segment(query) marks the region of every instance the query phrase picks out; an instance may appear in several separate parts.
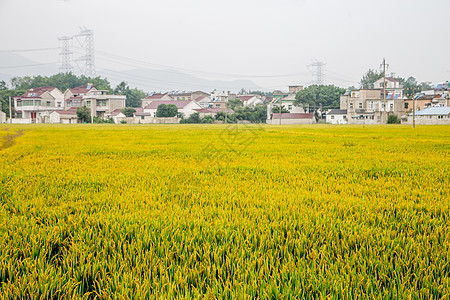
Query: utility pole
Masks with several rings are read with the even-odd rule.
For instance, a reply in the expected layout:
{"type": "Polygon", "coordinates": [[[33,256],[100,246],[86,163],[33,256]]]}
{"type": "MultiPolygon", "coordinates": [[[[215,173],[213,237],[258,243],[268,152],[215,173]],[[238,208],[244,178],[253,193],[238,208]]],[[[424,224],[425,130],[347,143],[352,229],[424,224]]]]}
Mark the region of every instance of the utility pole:
{"type": "Polygon", "coordinates": [[[383,100],[384,110],[383,117],[386,118],[386,122],[387,124],[386,111],[386,65],[385,58],[383,58],[383,64],[382,62],[383,72],[383,100]]]}
{"type": "Polygon", "coordinates": [[[283,124],[282,123],[281,118],[282,120],[282,114],[281,116],[282,112],[282,103],[281,99],[282,99],[280,96],[279,101],[280,101],[279,106],[279,113],[280,113],[279,117],[280,115],[279,120],[279,125],[283,124]]]}
{"type": "Polygon", "coordinates": [[[412,94],[413,98],[413,128],[415,128],[415,89],[413,86],[413,96],[412,94]]]}
{"type": "Polygon", "coordinates": [[[12,124],[12,109],[11,102],[11,98],[9,95],[9,110],[10,124],[12,124]]]}

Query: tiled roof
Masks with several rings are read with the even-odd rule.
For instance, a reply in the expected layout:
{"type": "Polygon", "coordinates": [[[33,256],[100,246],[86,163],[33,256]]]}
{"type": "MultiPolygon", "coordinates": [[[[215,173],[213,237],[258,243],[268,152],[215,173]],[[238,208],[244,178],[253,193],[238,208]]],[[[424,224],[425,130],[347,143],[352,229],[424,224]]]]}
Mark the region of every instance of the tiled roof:
{"type": "Polygon", "coordinates": [[[347,114],[347,110],[345,109],[331,109],[330,111],[325,114],[330,115],[342,115],[347,114]]]}
{"type": "Polygon", "coordinates": [[[227,108],[228,109],[220,108],[203,108],[201,109],[193,109],[196,111],[200,113],[212,113],[225,112],[231,114],[235,113],[234,112],[234,110],[227,108]]]}
{"type": "Polygon", "coordinates": [[[389,81],[393,82],[397,82],[399,81],[391,77],[386,77],[386,80],[389,81]]]}
{"type": "Polygon", "coordinates": [[[247,101],[255,97],[255,95],[247,95],[243,96],[240,96],[236,97],[238,98],[242,101],[247,101]]]}
{"type": "Polygon", "coordinates": [[[157,93],[150,95],[143,99],[148,100],[155,100],[160,99],[166,95],[171,96],[167,94],[169,93],[160,94],[162,93],[157,93]]]}
{"type": "Polygon", "coordinates": [[[116,109],[111,112],[111,116],[116,116],[121,113],[121,109],[116,109]]]}
{"type": "Polygon", "coordinates": [[[77,116],[77,112],[76,114],[77,108],[73,107],[69,109],[64,111],[63,110],[59,111],[54,111],[61,115],[72,115],[77,116]]]}
{"type": "Polygon", "coordinates": [[[165,100],[163,101],[153,101],[144,108],[147,109],[157,109],[158,106],[162,104],[167,104],[165,105],[171,104],[176,105],[178,109],[182,109],[183,108],[187,105],[193,101],[187,100],[165,100]]]}
{"type": "Polygon", "coordinates": [[[204,99],[208,98],[208,96],[200,96],[195,99],[194,100],[198,102],[202,101],[204,99]]]}
{"type": "Polygon", "coordinates": [[[46,92],[50,92],[55,89],[57,88],[55,87],[42,87],[38,88],[34,88],[30,89],[26,92],[20,97],[14,97],[17,98],[40,98],[42,94],[46,92]]]}
{"type": "MultiPolygon", "coordinates": [[[[427,115],[449,115],[450,113],[450,107],[431,107],[418,111],[416,111],[415,114],[416,116],[427,115]]],[[[410,113],[409,116],[412,116],[413,114],[414,113],[410,113]]]]}
{"type": "MultiPolygon", "coordinates": [[[[315,116],[314,115],[313,113],[281,113],[281,119],[311,119],[315,116]]],[[[273,115],[272,119],[280,119],[280,113],[273,113],[273,115]]]]}
{"type": "Polygon", "coordinates": [[[90,86],[89,90],[87,86],[78,86],[80,87],[70,88],[69,89],[72,93],[77,95],[81,94],[85,94],[91,90],[94,87],[90,86]]]}

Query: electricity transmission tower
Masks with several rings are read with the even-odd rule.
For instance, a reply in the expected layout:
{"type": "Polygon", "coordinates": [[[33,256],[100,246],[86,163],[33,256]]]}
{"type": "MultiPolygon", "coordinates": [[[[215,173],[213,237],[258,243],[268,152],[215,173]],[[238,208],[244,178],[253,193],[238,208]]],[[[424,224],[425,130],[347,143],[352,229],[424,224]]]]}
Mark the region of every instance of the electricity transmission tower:
{"type": "Polygon", "coordinates": [[[85,55],[78,58],[75,61],[81,72],[82,73],[87,76],[93,76],[96,74],[95,67],[95,58],[94,39],[93,30],[87,29],[86,27],[82,27],[80,33],[74,35],[75,40],[78,42],[79,46],[85,50],[85,55]],[[82,62],[81,66],[77,63],[82,62]]]}
{"type": "Polygon", "coordinates": [[[314,84],[320,85],[324,83],[325,76],[325,72],[324,68],[326,64],[327,63],[315,60],[308,66],[308,67],[310,71],[315,78],[314,84]]]}
{"type": "Polygon", "coordinates": [[[84,51],[83,55],[73,60],[75,63],[79,72],[87,76],[92,77],[96,75],[95,66],[95,58],[94,39],[93,30],[88,29],[85,27],[80,28],[80,33],[70,36],[59,37],[58,40],[61,41],[60,48],[61,61],[60,72],[70,72],[73,68],[71,64],[71,57],[73,53],[71,49],[73,46],[73,40],[75,40],[77,44],[76,48],[80,48],[84,51]]]}
{"type": "Polygon", "coordinates": [[[70,36],[64,36],[62,37],[58,37],[58,39],[60,43],[60,49],[61,49],[59,54],[60,56],[60,67],[59,69],[61,73],[66,73],[72,71],[73,68],[71,64],[71,56],[73,53],[71,50],[71,45],[72,37],[70,36]]]}

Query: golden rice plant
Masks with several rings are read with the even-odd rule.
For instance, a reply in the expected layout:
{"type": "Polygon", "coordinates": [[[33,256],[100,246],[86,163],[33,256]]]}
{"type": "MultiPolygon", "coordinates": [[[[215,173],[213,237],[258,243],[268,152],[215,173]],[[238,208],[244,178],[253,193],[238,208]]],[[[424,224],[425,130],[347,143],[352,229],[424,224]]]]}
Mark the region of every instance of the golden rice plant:
{"type": "Polygon", "coordinates": [[[227,127],[220,125],[20,125],[0,125],[0,146],[6,137],[23,129],[23,135],[15,137],[13,146],[0,149],[0,299],[83,298],[163,299],[172,298],[245,299],[376,298],[447,299],[450,293],[450,223],[449,218],[450,126],[420,126],[415,129],[403,126],[271,126],[243,125],[227,127]]]}

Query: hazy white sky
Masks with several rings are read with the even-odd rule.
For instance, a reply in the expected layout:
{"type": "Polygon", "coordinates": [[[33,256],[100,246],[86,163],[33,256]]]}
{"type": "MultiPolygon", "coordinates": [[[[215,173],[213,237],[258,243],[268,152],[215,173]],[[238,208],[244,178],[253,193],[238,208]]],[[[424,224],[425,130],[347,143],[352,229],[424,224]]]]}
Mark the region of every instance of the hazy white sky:
{"type": "MultiPolygon", "coordinates": [[[[295,74],[290,76],[274,77],[219,76],[198,72],[191,74],[214,79],[250,79],[264,87],[283,87],[290,84],[307,84],[314,79],[306,66],[314,59],[327,62],[325,82],[346,87],[357,83],[368,68],[377,69],[384,56],[390,65],[389,71],[403,77],[414,76],[420,81],[440,82],[450,79],[450,60],[448,56],[450,44],[448,14],[450,10],[450,0],[381,0],[377,1],[349,0],[336,1],[332,0],[183,0],[148,1],[130,0],[0,0],[0,50],[58,47],[57,36],[77,34],[81,25],[93,29],[95,34],[95,49],[113,54],[176,68],[224,74],[269,76],[295,74]]],[[[19,53],[39,62],[49,62],[58,61],[58,50],[48,51],[19,53]]],[[[96,68],[132,69],[134,65],[112,64],[112,58],[96,53],[96,68]]]]}

